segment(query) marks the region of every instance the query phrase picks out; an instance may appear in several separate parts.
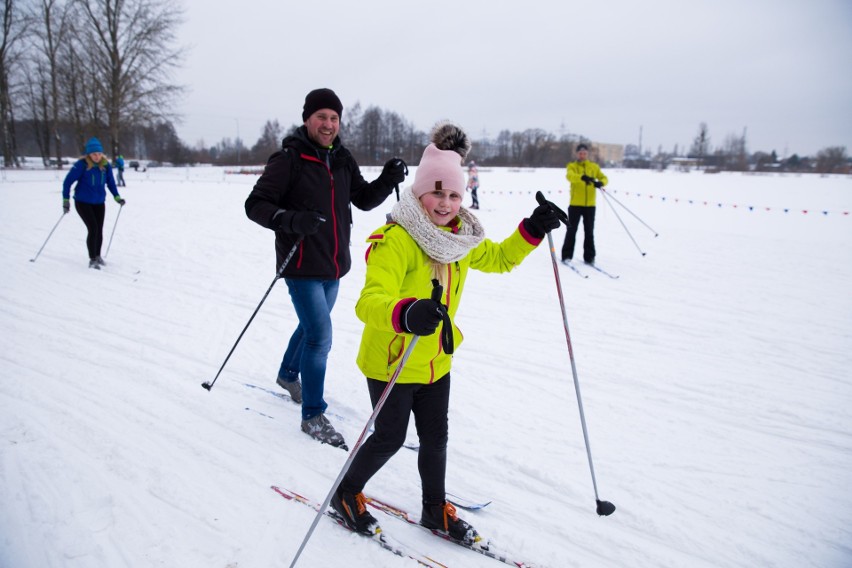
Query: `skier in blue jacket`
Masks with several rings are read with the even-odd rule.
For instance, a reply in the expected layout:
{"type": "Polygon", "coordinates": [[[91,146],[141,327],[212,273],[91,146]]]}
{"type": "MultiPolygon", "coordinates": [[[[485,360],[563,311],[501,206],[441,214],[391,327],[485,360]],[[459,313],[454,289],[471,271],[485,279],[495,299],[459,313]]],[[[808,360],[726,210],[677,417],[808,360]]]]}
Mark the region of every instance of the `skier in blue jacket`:
{"type": "Polygon", "coordinates": [[[124,206],[125,200],[119,195],[111,167],[103,152],[103,146],[97,138],[93,137],[86,143],[84,154],[70,169],[63,182],[63,209],[66,214],[70,211],[70,194],[72,185],[76,184],[74,191],[75,208],[88,229],[87,244],[89,259],[89,268],[100,269],[105,263],[101,256],[105,211],[106,187],[120,206],[124,206]]]}

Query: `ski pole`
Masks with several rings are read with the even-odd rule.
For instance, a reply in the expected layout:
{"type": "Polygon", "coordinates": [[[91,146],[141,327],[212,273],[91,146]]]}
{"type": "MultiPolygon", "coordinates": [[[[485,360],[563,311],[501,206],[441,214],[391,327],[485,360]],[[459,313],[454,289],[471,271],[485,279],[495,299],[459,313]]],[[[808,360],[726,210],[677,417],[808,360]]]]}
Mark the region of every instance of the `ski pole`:
{"type": "Polygon", "coordinates": [[[300,235],[294,244],[287,256],[278,270],[272,282],[251,316],[229,352],[212,382],[204,382],[201,386],[206,390],[210,391],[215,383],[227,362],[250,325],[277,281],[281,277],[282,273],[304,238],[304,235],[300,235]]]}
{"type": "Polygon", "coordinates": [[[30,262],[35,262],[38,257],[42,251],[45,247],[48,241],[58,226],[61,221],[64,217],[66,213],[64,211],[62,215],[59,219],[50,232],[47,238],[35,256],[35,257],[30,259],[30,262]]]}
{"type": "Polygon", "coordinates": [[[108,255],[113,238],[120,214],[121,210],[123,209],[123,205],[119,207],[119,211],[117,214],[113,229],[108,244],[105,254],[102,256],[106,257],[108,255]]]}
{"type": "MultiPolygon", "coordinates": [[[[615,506],[610,502],[600,500],[598,493],[584,412],[576,367],[570,335],[567,316],[553,239],[551,233],[547,231],[548,242],[559,300],[563,318],[563,323],[568,349],[576,395],[578,403],[581,422],[596,501],[596,513],[601,516],[607,516],[615,512],[615,506]]],[[[537,192],[536,198],[540,204],[548,203],[541,192],[537,192]]],[[[560,215],[560,219],[567,223],[567,217],[560,215]]],[[[561,209],[557,208],[561,214],[561,209]]]]}
{"type": "MultiPolygon", "coordinates": [[[[361,447],[366,434],[372,427],[378,415],[386,401],[420,336],[415,335],[404,353],[400,362],[377,402],[375,407],[343,467],[338,475],[325,499],[319,509],[289,568],[294,568],[324,512],[329,505],[332,498],[343,478],[351,466],[357,453],[361,447]]],[[[433,280],[432,300],[440,303],[443,289],[436,280],[433,280]]],[[[444,319],[445,328],[448,322],[444,319]]]]}
{"type": "Polygon", "coordinates": [[[604,194],[605,198],[614,200],[618,204],[623,208],[647,228],[654,233],[654,237],[658,237],[658,232],[651,227],[640,218],[615,197],[608,194],[608,193],[604,188],[600,188],[602,193],[604,194]]]}
{"type": "Polygon", "coordinates": [[[614,213],[624,229],[635,246],[642,256],[646,256],[646,252],[642,251],[642,250],[634,238],[616,210],[610,201],[608,196],[606,192],[602,192],[605,198],[607,203],[614,213]]]}

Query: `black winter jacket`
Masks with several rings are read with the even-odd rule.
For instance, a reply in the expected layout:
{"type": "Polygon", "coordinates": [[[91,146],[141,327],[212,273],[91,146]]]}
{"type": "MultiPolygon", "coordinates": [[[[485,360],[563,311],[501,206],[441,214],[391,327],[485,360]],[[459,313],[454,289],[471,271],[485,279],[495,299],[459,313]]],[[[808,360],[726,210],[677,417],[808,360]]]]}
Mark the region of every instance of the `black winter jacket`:
{"type": "MultiPolygon", "coordinates": [[[[320,225],[317,233],[306,236],[284,270],[282,277],[312,279],[338,279],[344,276],[351,268],[350,243],[352,221],[351,204],[363,210],[370,210],[383,203],[393,189],[378,180],[369,183],[364,179],[354,158],[337,137],[330,149],[319,148],[309,140],[306,129],[303,125],[293,134],[283,140],[281,150],[271,155],[262,174],[245,202],[247,217],[266,228],[271,228],[273,216],[280,210],[307,210],[321,213],[327,220],[320,225]]],[[[276,230],[276,273],[300,235],[276,230]]]]}

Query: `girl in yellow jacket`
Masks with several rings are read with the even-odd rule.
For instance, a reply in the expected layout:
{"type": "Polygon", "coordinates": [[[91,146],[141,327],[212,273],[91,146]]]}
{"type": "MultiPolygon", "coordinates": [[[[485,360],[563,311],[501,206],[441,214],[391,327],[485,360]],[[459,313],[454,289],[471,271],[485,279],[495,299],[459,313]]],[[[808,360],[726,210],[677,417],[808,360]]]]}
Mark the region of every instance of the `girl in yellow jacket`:
{"type": "Polygon", "coordinates": [[[561,254],[563,263],[571,262],[573,256],[577,231],[581,218],[584,226],[583,259],[588,264],[594,264],[596,253],[594,241],[594,224],[596,208],[596,192],[609,182],[597,164],[588,160],[588,145],[580,143],[577,147],[577,160],[567,165],[566,177],[570,184],[570,202],[568,210],[569,223],[561,254]]]}
{"type": "Polygon", "coordinates": [[[365,324],[356,364],[365,375],[373,407],[377,404],[414,336],[420,336],[376,419],[374,433],[363,443],[330,503],[355,531],[374,535],[378,528],[375,518],[366,511],[363,489],[368,481],[403,445],[410,416],[413,412],[420,444],[418,464],[422,487],[422,525],[448,533],[452,538],[473,544],[481,539],[472,526],[460,519],[445,496],[445,477],[452,345],[461,345],[462,334],[454,321],[469,269],[506,273],[522,262],[539,244],[547,232],[560,226],[553,204],[539,205],[508,238],[499,243],[486,239],[479,220],[461,205],[466,186],[461,163],[471,146],[466,134],[452,123],[438,123],[418,167],[413,185],[403,191],[389,218],[389,223],[376,230],[368,239],[366,282],[356,306],[356,314],[365,324]],[[440,303],[432,299],[433,279],[438,281],[444,290],[440,303]]]}

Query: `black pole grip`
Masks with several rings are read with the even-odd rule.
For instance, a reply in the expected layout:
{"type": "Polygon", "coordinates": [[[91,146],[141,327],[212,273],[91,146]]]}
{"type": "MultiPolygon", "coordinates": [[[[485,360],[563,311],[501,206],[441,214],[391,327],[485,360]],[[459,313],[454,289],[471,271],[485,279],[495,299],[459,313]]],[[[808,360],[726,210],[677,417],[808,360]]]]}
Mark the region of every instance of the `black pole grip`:
{"type": "Polygon", "coordinates": [[[436,302],[440,303],[442,299],[443,292],[443,288],[440,284],[437,279],[432,279],[433,288],[432,293],[431,299],[436,302]]]}
{"type": "Polygon", "coordinates": [[[546,199],[541,191],[537,191],[536,196],[537,202],[541,205],[545,205],[549,206],[552,210],[556,212],[561,222],[563,222],[567,227],[571,227],[570,226],[567,214],[564,210],[559,207],[546,199]]]}
{"type": "Polygon", "coordinates": [[[442,323],[441,340],[441,344],[445,353],[449,355],[454,354],[454,340],[453,336],[452,323],[446,307],[441,302],[443,294],[443,288],[439,283],[437,279],[432,280],[433,287],[431,299],[439,304],[442,323]]]}

